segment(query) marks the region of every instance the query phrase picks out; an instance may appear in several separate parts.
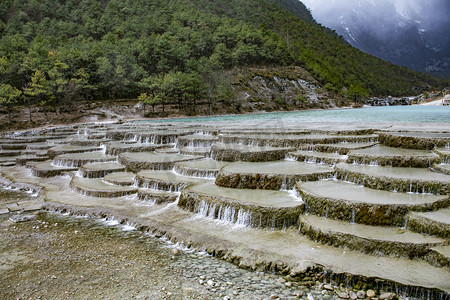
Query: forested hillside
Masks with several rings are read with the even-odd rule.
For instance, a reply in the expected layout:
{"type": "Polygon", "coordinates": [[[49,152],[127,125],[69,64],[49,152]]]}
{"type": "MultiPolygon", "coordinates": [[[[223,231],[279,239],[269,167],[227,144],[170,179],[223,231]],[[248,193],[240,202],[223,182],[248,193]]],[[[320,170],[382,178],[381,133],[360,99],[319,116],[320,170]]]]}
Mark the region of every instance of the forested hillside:
{"type": "Polygon", "coordinates": [[[0,6],[0,102],[8,107],[17,104],[37,105],[54,108],[81,99],[105,99],[138,98],[151,105],[177,103],[180,109],[195,105],[197,100],[219,101],[233,96],[233,88],[228,74],[236,73],[240,68],[255,67],[302,66],[329,92],[355,98],[368,95],[411,95],[417,90],[443,86],[446,82],[393,65],[354,49],[333,33],[316,24],[304,5],[294,0],[231,0],[221,1],[199,0],[66,0],[2,0],[0,6]]]}

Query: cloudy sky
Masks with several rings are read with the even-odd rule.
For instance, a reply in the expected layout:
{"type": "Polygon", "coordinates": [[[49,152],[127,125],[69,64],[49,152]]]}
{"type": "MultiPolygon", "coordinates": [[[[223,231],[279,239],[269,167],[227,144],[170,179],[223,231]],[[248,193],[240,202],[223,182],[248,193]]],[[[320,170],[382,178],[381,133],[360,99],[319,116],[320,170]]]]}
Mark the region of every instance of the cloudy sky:
{"type": "Polygon", "coordinates": [[[442,73],[444,78],[450,76],[450,0],[300,0],[307,6],[318,23],[335,30],[338,34],[343,36],[350,44],[365,52],[400,65],[406,66],[419,71],[442,73]]]}
{"type": "Polygon", "coordinates": [[[342,11],[360,11],[374,15],[382,14],[387,15],[398,15],[403,17],[421,22],[424,29],[432,29],[441,26],[449,20],[450,16],[450,0],[301,0],[311,11],[315,19],[320,23],[330,28],[337,20],[342,11]]]}

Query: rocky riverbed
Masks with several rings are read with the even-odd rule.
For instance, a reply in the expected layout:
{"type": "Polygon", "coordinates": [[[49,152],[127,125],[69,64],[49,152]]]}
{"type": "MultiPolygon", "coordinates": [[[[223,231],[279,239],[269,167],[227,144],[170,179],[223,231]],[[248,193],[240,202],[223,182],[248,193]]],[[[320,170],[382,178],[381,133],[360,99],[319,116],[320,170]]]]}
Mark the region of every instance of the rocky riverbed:
{"type": "MultiPolygon", "coordinates": [[[[212,257],[203,252],[195,252],[184,249],[162,238],[157,238],[141,232],[113,220],[93,219],[50,213],[36,212],[28,215],[35,217],[27,222],[13,222],[7,215],[0,216],[0,281],[2,285],[0,292],[0,298],[6,299],[192,299],[337,299],[341,296],[366,295],[374,292],[353,290],[328,284],[324,280],[323,274],[312,274],[303,281],[292,282],[278,275],[241,269],[232,264],[212,257]]],[[[26,197],[16,192],[2,191],[2,200],[7,196],[26,197]]]]}

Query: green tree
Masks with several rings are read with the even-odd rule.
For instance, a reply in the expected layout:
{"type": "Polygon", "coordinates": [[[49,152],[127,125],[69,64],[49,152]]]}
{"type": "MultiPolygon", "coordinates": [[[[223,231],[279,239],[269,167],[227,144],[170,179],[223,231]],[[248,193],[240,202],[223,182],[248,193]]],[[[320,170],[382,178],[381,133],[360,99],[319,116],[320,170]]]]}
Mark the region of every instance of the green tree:
{"type": "Polygon", "coordinates": [[[352,84],[345,93],[348,98],[354,100],[352,101],[357,102],[362,99],[369,96],[366,90],[359,84],[352,84]]]}
{"type": "Polygon", "coordinates": [[[0,84],[0,105],[3,105],[7,107],[8,111],[8,117],[10,125],[12,123],[11,114],[11,108],[20,98],[22,94],[22,92],[16,88],[11,86],[8,84],[0,84]]]}
{"type": "Polygon", "coordinates": [[[37,69],[32,75],[29,84],[25,88],[23,92],[25,96],[29,110],[29,121],[32,122],[32,107],[33,103],[37,103],[41,104],[46,102],[49,98],[50,94],[50,87],[44,73],[37,69]]]}
{"type": "MultiPolygon", "coordinates": [[[[44,114],[46,111],[44,106],[52,101],[55,106],[55,108],[59,107],[60,100],[65,97],[66,89],[69,81],[66,74],[69,66],[63,63],[58,60],[56,60],[52,69],[49,70],[48,74],[49,78],[48,82],[48,86],[50,90],[50,96],[47,102],[41,103],[44,108],[44,114]]],[[[57,112],[57,109],[54,110],[57,112]]]]}
{"type": "Polygon", "coordinates": [[[144,112],[145,110],[145,105],[148,104],[152,106],[152,112],[154,115],[155,111],[155,106],[161,102],[161,98],[160,95],[157,94],[153,95],[154,94],[141,93],[138,97],[137,99],[142,103],[144,107],[144,112]]]}

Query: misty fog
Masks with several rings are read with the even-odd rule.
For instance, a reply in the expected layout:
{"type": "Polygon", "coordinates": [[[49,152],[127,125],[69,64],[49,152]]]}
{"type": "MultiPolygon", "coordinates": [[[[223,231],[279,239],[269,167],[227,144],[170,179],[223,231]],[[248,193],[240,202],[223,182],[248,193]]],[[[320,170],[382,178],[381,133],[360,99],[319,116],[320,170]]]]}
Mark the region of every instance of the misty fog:
{"type": "Polygon", "coordinates": [[[448,24],[450,20],[450,0],[347,0],[301,0],[311,11],[314,18],[321,24],[331,28],[340,23],[339,17],[350,14],[357,18],[358,15],[363,15],[370,18],[364,21],[366,27],[369,27],[378,34],[383,34],[389,32],[388,26],[379,26],[378,21],[373,24],[367,21],[373,21],[380,17],[393,20],[399,18],[405,21],[415,21],[423,30],[433,30],[437,28],[441,28],[444,24],[448,24]]]}

